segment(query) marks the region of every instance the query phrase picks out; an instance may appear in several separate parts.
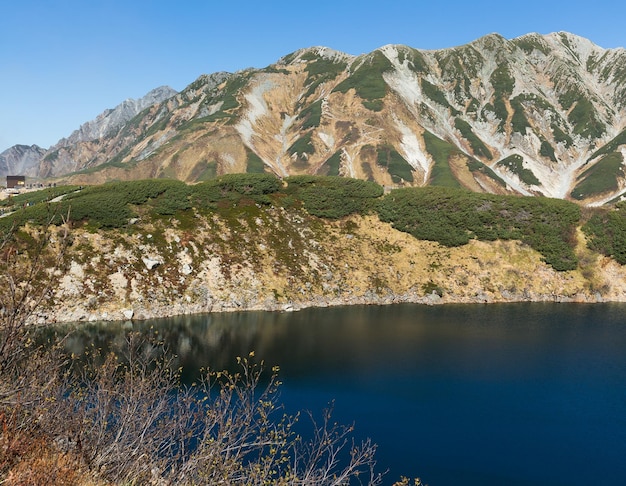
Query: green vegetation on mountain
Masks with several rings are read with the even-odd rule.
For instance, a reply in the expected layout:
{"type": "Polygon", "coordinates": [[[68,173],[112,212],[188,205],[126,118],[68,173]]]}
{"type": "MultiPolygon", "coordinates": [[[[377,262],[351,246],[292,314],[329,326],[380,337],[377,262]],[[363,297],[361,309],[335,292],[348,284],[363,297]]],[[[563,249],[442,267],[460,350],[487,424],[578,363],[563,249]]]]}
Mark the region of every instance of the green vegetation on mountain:
{"type": "Polygon", "coordinates": [[[513,110],[513,114],[511,120],[511,126],[513,131],[519,133],[523,135],[526,134],[526,128],[532,128],[525,114],[523,106],[522,101],[518,96],[510,100],[511,106],[513,110]]]}
{"type": "Polygon", "coordinates": [[[322,76],[326,79],[333,78],[337,76],[344,71],[347,66],[346,61],[335,59],[329,59],[309,51],[301,56],[302,60],[308,61],[305,69],[309,76],[306,82],[307,86],[311,82],[322,76]]]}
{"type": "Polygon", "coordinates": [[[559,127],[556,123],[552,123],[551,128],[554,138],[557,143],[563,143],[567,149],[569,147],[573,144],[573,139],[559,127]]]}
{"type": "Polygon", "coordinates": [[[542,254],[544,261],[560,271],[571,270],[577,267],[577,258],[574,252],[575,238],[575,229],[580,219],[580,210],[576,204],[554,199],[511,196],[499,196],[438,187],[396,189],[384,197],[380,205],[379,214],[382,220],[392,223],[395,228],[409,233],[417,238],[435,241],[447,246],[465,245],[472,238],[483,240],[514,239],[523,241],[542,254]]]}
{"type": "Polygon", "coordinates": [[[408,182],[414,182],[413,171],[413,167],[390,145],[379,145],[376,150],[377,154],[377,164],[381,167],[386,168],[395,183],[408,182]]]}
{"type": "Polygon", "coordinates": [[[608,154],[612,152],[617,152],[620,146],[626,145],[626,130],[621,132],[609,142],[597,150],[589,157],[588,161],[592,160],[602,155],[608,154]]]}
{"type": "Polygon", "coordinates": [[[265,173],[265,164],[261,158],[255,153],[253,151],[246,147],[247,160],[246,161],[246,173],[265,173]]]}
{"type": "Polygon", "coordinates": [[[302,99],[306,99],[314,93],[320,85],[334,79],[346,69],[347,65],[346,61],[335,59],[329,59],[310,51],[302,54],[301,59],[307,61],[305,70],[308,74],[305,85],[309,88],[302,99]]]}
{"type": "Polygon", "coordinates": [[[515,80],[511,75],[509,69],[506,64],[501,64],[494,70],[489,79],[494,89],[494,96],[497,97],[508,98],[512,94],[515,84],[515,80]]]}
{"type": "Polygon", "coordinates": [[[22,193],[23,194],[12,195],[7,198],[0,201],[0,207],[17,206],[15,207],[27,206],[50,201],[60,196],[79,190],[81,186],[73,185],[66,185],[62,186],[59,186],[44,188],[38,191],[22,193]]]}
{"type": "Polygon", "coordinates": [[[340,176],[339,172],[341,161],[341,155],[343,151],[339,150],[336,152],[324,162],[318,171],[319,175],[334,176],[340,176]]]}
{"type": "Polygon", "coordinates": [[[577,177],[578,183],[571,192],[571,196],[576,199],[581,200],[590,197],[609,193],[618,189],[618,179],[622,178],[626,175],[624,171],[623,163],[624,161],[621,152],[611,152],[606,155],[600,160],[577,177]]]}
{"type": "Polygon", "coordinates": [[[479,51],[477,51],[473,45],[469,44],[451,49],[442,50],[435,53],[442,71],[443,78],[447,80],[455,80],[462,79],[464,83],[470,78],[474,79],[478,77],[480,69],[483,65],[485,60],[479,51]]]}
{"type": "MultiPolygon", "coordinates": [[[[178,181],[158,179],[112,183],[82,188],[58,188],[67,195],[59,202],[37,202],[28,207],[11,207],[14,213],[0,219],[0,231],[28,223],[45,225],[53,214],[55,223],[61,223],[60,215],[69,215],[74,225],[84,225],[89,229],[133,228],[130,219],[138,217],[145,223],[164,216],[193,224],[194,212],[209,214],[216,211],[226,216],[252,210],[257,216],[262,214],[263,208],[280,207],[303,210],[315,217],[337,219],[352,214],[377,213],[381,219],[419,239],[436,241],[447,246],[463,245],[471,239],[491,241],[497,239],[522,241],[541,253],[545,261],[559,271],[576,268],[574,232],[580,221],[580,208],[575,204],[560,200],[537,197],[503,196],[474,193],[464,190],[443,187],[407,188],[394,190],[383,197],[383,188],[376,183],[349,178],[302,175],[287,177],[282,181],[273,174],[226,174],[212,180],[190,186],[178,181]]],[[[609,236],[616,241],[611,245],[619,245],[625,240],[612,226],[622,224],[623,219],[606,226],[592,218],[585,231],[594,235],[596,246],[611,255],[615,253],[606,242],[609,236]]],[[[34,201],[47,201],[51,193],[45,189],[42,194],[32,193],[34,201]]]]}
{"type": "Polygon", "coordinates": [[[523,164],[524,158],[516,153],[497,162],[496,165],[507,168],[510,171],[518,176],[522,182],[529,186],[536,186],[540,185],[540,182],[531,170],[524,167],[523,164]]]}
{"type": "Polygon", "coordinates": [[[453,115],[457,115],[461,113],[450,105],[444,94],[438,87],[433,84],[429,82],[423,77],[420,81],[421,88],[424,94],[433,101],[444,107],[449,109],[453,115]]]}
{"type": "Polygon", "coordinates": [[[541,37],[531,35],[527,35],[511,40],[517,47],[521,49],[527,54],[531,54],[535,51],[538,51],[547,56],[550,54],[550,48],[545,43],[541,37]]]}
{"type": "Polygon", "coordinates": [[[198,184],[190,187],[189,198],[195,208],[214,210],[221,206],[235,205],[245,200],[258,204],[269,205],[271,202],[270,195],[277,193],[282,187],[280,180],[275,176],[271,174],[247,173],[249,174],[225,174],[213,180],[198,184]]]}
{"type": "Polygon", "coordinates": [[[588,97],[589,95],[581,91],[580,88],[572,88],[562,94],[559,98],[559,102],[564,110],[568,111],[568,121],[573,127],[573,134],[579,135],[586,138],[595,139],[602,137],[606,132],[606,128],[588,97]]]}
{"type": "Polygon", "coordinates": [[[485,175],[495,181],[499,185],[504,188],[506,184],[502,178],[495,173],[490,167],[479,161],[475,159],[469,159],[466,164],[467,168],[472,172],[479,172],[485,175]]]}
{"type": "Polygon", "coordinates": [[[213,179],[217,176],[217,163],[215,160],[209,161],[207,159],[203,159],[196,164],[193,170],[191,175],[191,179],[195,181],[200,182],[213,179]]]}
{"type": "Polygon", "coordinates": [[[418,74],[422,74],[428,72],[428,64],[424,56],[421,52],[417,50],[412,48],[407,47],[405,48],[400,48],[398,52],[398,60],[402,65],[405,61],[408,63],[408,67],[414,72],[418,74]]]}
{"type": "Polygon", "coordinates": [[[626,204],[623,202],[617,203],[614,209],[596,209],[593,214],[582,228],[587,236],[589,247],[609,257],[614,258],[620,265],[626,265],[626,204]]]}
{"type": "MultiPolygon", "coordinates": [[[[141,206],[151,215],[166,215],[190,208],[189,196],[191,192],[191,187],[180,181],[161,179],[151,179],[125,182],[114,182],[96,186],[88,186],[79,191],[68,192],[64,198],[57,203],[35,204],[19,210],[0,221],[0,230],[6,231],[14,224],[20,226],[30,221],[38,225],[43,225],[51,220],[58,225],[68,214],[75,223],[85,223],[94,228],[119,228],[127,225],[130,218],[139,216],[134,207],[141,206]]],[[[40,198],[39,193],[31,193],[33,198],[40,198]]]]}
{"type": "MultiPolygon", "coordinates": [[[[343,81],[335,87],[334,92],[338,92],[345,93],[351,89],[354,89],[359,97],[366,102],[372,102],[383,99],[387,92],[387,85],[383,78],[383,73],[394,69],[391,63],[380,51],[374,51],[372,54],[365,56],[361,59],[354,62],[360,63],[356,69],[343,81]]],[[[382,107],[382,105],[370,103],[370,109],[375,108],[382,107]]]]}
{"type": "Polygon", "coordinates": [[[557,162],[557,160],[554,149],[550,143],[547,140],[543,140],[541,144],[540,151],[540,155],[541,155],[548,158],[554,162],[557,162]]]}
{"type": "Polygon", "coordinates": [[[505,100],[508,100],[512,94],[515,83],[514,78],[512,77],[506,64],[501,64],[494,70],[489,79],[494,89],[493,100],[493,104],[487,104],[485,108],[493,112],[500,121],[498,128],[499,132],[504,132],[509,114],[505,100]]]}
{"type": "Polygon", "coordinates": [[[451,157],[462,154],[458,148],[450,143],[439,138],[428,131],[424,131],[423,135],[426,151],[432,156],[434,163],[432,168],[429,183],[435,186],[450,187],[460,188],[460,184],[451,171],[449,161],[451,157]]]}
{"type": "Polygon", "coordinates": [[[296,156],[298,161],[299,165],[306,165],[307,156],[315,153],[315,148],[312,141],[312,132],[306,132],[302,137],[297,140],[288,148],[287,153],[292,156],[296,156]]]}
{"type": "Polygon", "coordinates": [[[301,201],[307,212],[315,216],[326,218],[337,219],[354,213],[365,214],[375,208],[375,200],[384,194],[382,187],[372,182],[340,177],[302,176],[292,176],[285,179],[287,186],[285,192],[292,197],[301,201]]]}
{"type": "Polygon", "coordinates": [[[58,159],[59,155],[59,150],[55,150],[53,151],[48,153],[44,156],[43,160],[47,162],[53,162],[58,159]]]}
{"type": "Polygon", "coordinates": [[[321,99],[311,104],[300,112],[297,118],[298,120],[302,120],[302,124],[301,128],[304,130],[311,128],[318,127],[320,124],[322,112],[322,101],[321,99]]]}
{"type": "Polygon", "coordinates": [[[492,159],[493,157],[491,152],[478,136],[474,133],[471,127],[467,122],[462,119],[457,117],[455,120],[455,127],[461,134],[470,144],[472,150],[476,156],[484,157],[488,159],[492,159]]]}
{"type": "Polygon", "coordinates": [[[240,107],[240,103],[238,97],[241,91],[249,82],[253,75],[253,71],[248,71],[235,76],[228,77],[224,87],[213,96],[205,98],[204,102],[207,106],[221,103],[219,110],[203,119],[207,121],[214,121],[224,119],[232,122],[235,118],[235,110],[240,107]]]}

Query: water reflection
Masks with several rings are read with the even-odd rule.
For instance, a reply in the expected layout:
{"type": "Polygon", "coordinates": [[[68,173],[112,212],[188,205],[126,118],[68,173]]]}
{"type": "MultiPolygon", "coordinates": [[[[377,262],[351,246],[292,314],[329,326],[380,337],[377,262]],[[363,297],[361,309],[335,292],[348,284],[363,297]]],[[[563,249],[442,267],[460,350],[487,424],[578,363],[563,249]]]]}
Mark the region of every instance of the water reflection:
{"type": "Polygon", "coordinates": [[[337,418],[344,423],[356,421],[357,431],[379,443],[381,467],[391,469],[390,479],[402,474],[422,476],[429,484],[566,484],[571,483],[624,484],[626,464],[623,460],[626,438],[626,305],[509,304],[505,305],[427,307],[415,305],[313,309],[292,313],[254,312],[183,317],[128,324],[80,325],[69,338],[66,346],[77,354],[92,345],[106,350],[122,346],[128,329],[157,333],[177,355],[188,380],[201,368],[231,368],[237,356],[246,356],[251,350],[269,365],[280,364],[284,401],[290,410],[321,410],[331,399],[336,401],[337,418]]]}

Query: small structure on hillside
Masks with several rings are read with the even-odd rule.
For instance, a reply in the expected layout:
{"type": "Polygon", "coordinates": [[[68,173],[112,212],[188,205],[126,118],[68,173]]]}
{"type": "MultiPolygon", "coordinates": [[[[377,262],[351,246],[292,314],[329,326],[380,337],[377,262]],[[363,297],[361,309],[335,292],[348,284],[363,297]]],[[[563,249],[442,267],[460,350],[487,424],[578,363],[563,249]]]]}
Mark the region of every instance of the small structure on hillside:
{"type": "Polygon", "coordinates": [[[6,178],[6,188],[9,189],[24,189],[26,185],[25,180],[25,176],[11,176],[7,175],[6,178]]]}

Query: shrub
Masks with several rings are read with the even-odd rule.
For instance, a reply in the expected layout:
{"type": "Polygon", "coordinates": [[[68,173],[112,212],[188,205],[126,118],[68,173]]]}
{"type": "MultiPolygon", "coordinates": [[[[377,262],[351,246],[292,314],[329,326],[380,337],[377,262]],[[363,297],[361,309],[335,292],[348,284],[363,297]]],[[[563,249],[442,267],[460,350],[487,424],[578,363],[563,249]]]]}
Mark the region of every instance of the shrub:
{"type": "Polygon", "coordinates": [[[512,239],[521,240],[542,254],[544,261],[560,271],[571,270],[577,267],[577,259],[574,253],[575,240],[574,235],[576,226],[580,218],[580,210],[577,205],[561,200],[535,197],[499,196],[431,186],[423,188],[409,188],[394,190],[384,197],[377,207],[381,221],[390,222],[395,228],[409,233],[419,239],[435,241],[447,246],[460,246],[474,238],[479,240],[512,239]]]}
{"type": "Polygon", "coordinates": [[[364,213],[372,209],[374,200],[383,195],[383,188],[374,182],[348,178],[331,176],[327,177],[303,175],[305,176],[294,176],[286,178],[287,185],[287,193],[294,197],[302,200],[304,207],[310,214],[321,217],[336,219],[355,213],[364,213]]]}
{"type": "Polygon", "coordinates": [[[244,174],[227,174],[206,182],[193,186],[191,190],[191,198],[193,202],[197,207],[215,209],[219,201],[224,201],[233,204],[238,202],[244,197],[251,199],[257,203],[268,204],[270,203],[269,195],[278,192],[282,186],[281,181],[275,176],[271,174],[251,173],[244,174]]]}
{"type": "Polygon", "coordinates": [[[68,238],[67,231],[52,247],[49,226],[29,237],[12,233],[0,235],[0,301],[3,311],[0,315],[0,482],[10,484],[42,484],[59,485],[82,484],[322,484],[380,484],[382,476],[374,471],[376,447],[368,440],[357,443],[351,439],[352,427],[339,425],[332,420],[330,411],[324,411],[321,422],[311,421],[311,440],[304,440],[293,430],[299,416],[284,415],[279,402],[277,368],[267,378],[261,365],[254,364],[250,358],[239,359],[240,371],[206,371],[196,383],[186,386],[181,383],[181,371],[174,364],[173,358],[158,341],[130,332],[120,349],[104,354],[94,348],[79,356],[64,354],[63,343],[66,336],[39,347],[41,336],[28,322],[39,302],[49,294],[58,275],[63,273],[63,251],[68,238]]]}
{"type": "Polygon", "coordinates": [[[387,92],[387,85],[383,78],[383,73],[393,69],[390,61],[379,51],[375,52],[365,57],[360,64],[351,75],[335,87],[334,91],[345,93],[351,89],[355,89],[356,93],[362,100],[371,101],[378,100],[384,98],[387,92]]]}
{"type": "Polygon", "coordinates": [[[614,209],[598,209],[590,218],[582,228],[588,239],[588,246],[592,249],[612,258],[622,265],[626,265],[626,214],[624,213],[626,206],[622,203],[618,203],[614,209]]]}

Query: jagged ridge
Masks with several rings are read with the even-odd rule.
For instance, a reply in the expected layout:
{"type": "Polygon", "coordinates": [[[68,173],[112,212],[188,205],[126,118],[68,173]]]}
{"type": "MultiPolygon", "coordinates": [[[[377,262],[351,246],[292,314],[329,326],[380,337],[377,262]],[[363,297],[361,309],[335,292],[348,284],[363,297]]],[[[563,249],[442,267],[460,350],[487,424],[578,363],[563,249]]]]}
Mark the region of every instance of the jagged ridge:
{"type": "Polygon", "coordinates": [[[46,154],[39,175],[61,177],[66,171],[76,171],[64,177],[73,182],[87,183],[118,179],[169,177],[189,181],[205,180],[229,172],[270,172],[283,176],[303,173],[347,176],[373,180],[386,186],[421,185],[429,184],[465,187],[475,191],[524,194],[579,199],[590,205],[612,201],[626,191],[626,177],[623,170],[626,120],[626,50],[601,48],[586,39],[562,32],[547,35],[529,34],[510,41],[495,33],[463,46],[430,52],[397,45],[384,46],[371,53],[355,57],[323,47],[302,49],[286,56],[267,68],[202,76],[177,95],[153,104],[98,140],[84,140],[77,135],[62,147],[68,164],[54,164],[55,151],[46,154]]]}

